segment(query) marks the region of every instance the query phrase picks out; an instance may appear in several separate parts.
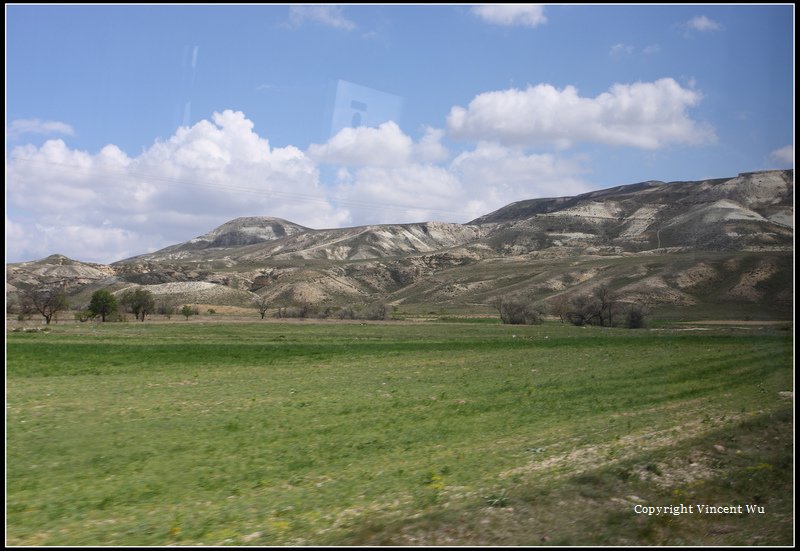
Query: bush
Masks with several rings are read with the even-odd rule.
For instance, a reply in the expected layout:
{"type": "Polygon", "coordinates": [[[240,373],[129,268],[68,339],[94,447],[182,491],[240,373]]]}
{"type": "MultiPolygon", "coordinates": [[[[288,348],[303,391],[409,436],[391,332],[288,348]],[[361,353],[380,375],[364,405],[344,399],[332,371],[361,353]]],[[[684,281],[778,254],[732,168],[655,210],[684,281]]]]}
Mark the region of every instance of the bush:
{"type": "Polygon", "coordinates": [[[349,305],[341,309],[338,314],[341,319],[376,320],[382,320],[386,319],[387,311],[386,305],[382,303],[373,303],[371,304],[364,304],[356,306],[349,305]]]}
{"type": "Polygon", "coordinates": [[[276,313],[276,317],[281,318],[304,318],[308,317],[310,310],[310,306],[306,304],[300,306],[284,307],[279,307],[276,313]]]}
{"type": "Polygon", "coordinates": [[[153,295],[150,291],[140,288],[123,292],[120,298],[119,303],[133,313],[137,320],[140,316],[143,323],[146,316],[154,312],[156,308],[153,295]]]}
{"type": "Polygon", "coordinates": [[[384,320],[386,317],[386,311],[387,313],[386,305],[382,303],[374,303],[364,307],[360,313],[359,319],[372,320],[384,320]]]}
{"type": "Polygon", "coordinates": [[[319,307],[304,303],[297,306],[283,307],[278,307],[275,316],[279,318],[306,318],[315,317],[321,319],[326,319],[330,317],[338,317],[339,319],[382,320],[386,319],[387,313],[387,308],[385,304],[381,303],[377,303],[355,306],[350,305],[339,308],[329,306],[319,307]]]}
{"type": "Polygon", "coordinates": [[[565,315],[566,320],[573,325],[580,326],[597,324],[599,319],[598,314],[600,307],[597,301],[593,300],[589,295],[581,295],[570,299],[569,308],[565,315]]]}
{"type": "Polygon", "coordinates": [[[95,316],[93,314],[92,312],[80,310],[74,313],[74,319],[77,321],[81,322],[85,322],[89,319],[95,316]]]}
{"type": "Polygon", "coordinates": [[[552,315],[556,316],[560,319],[561,323],[568,321],[568,315],[571,308],[569,298],[564,294],[560,294],[547,300],[547,304],[548,312],[552,315]]]}
{"type": "Polygon", "coordinates": [[[356,319],[356,312],[352,306],[346,306],[337,311],[337,316],[341,319],[347,319],[352,320],[356,319]]]}
{"type": "Polygon", "coordinates": [[[518,297],[504,297],[499,300],[496,305],[499,311],[501,320],[504,324],[531,325],[542,323],[542,315],[540,311],[534,307],[531,301],[518,297]]]}
{"type": "Polygon", "coordinates": [[[171,316],[175,313],[176,309],[175,305],[171,302],[166,300],[162,300],[159,304],[157,309],[157,313],[164,316],[168,319],[171,319],[171,316]]]}
{"type": "Polygon", "coordinates": [[[181,310],[181,315],[185,316],[186,320],[188,321],[188,320],[191,315],[195,315],[195,309],[188,305],[184,305],[181,310]]]}
{"type": "Polygon", "coordinates": [[[626,314],[625,321],[625,327],[632,329],[645,328],[647,325],[647,318],[649,315],[649,310],[645,305],[638,303],[631,305],[626,314]]]}
{"type": "Polygon", "coordinates": [[[607,285],[603,284],[594,289],[590,294],[585,294],[572,297],[569,301],[569,307],[565,316],[567,320],[574,325],[581,326],[586,325],[615,326],[617,322],[619,304],[617,296],[607,285]]]}

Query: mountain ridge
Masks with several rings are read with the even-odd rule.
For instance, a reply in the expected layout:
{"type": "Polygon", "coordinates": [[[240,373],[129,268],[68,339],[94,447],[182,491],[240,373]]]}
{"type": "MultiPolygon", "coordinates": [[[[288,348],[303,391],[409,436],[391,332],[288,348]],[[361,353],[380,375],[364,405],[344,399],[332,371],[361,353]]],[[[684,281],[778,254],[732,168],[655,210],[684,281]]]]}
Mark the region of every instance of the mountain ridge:
{"type": "MultiPolygon", "coordinates": [[[[6,266],[7,296],[61,277],[63,285],[80,301],[95,288],[121,289],[136,285],[191,301],[193,289],[197,289],[197,303],[208,298],[209,284],[220,287],[217,300],[233,300],[243,304],[259,296],[287,303],[308,301],[334,303],[377,300],[399,303],[428,302],[457,305],[459,300],[489,304],[493,294],[528,291],[549,295],[587,287],[578,277],[573,284],[552,274],[547,286],[531,281],[507,286],[495,276],[511,265],[528,274],[533,266],[546,271],[570,258],[577,263],[590,263],[598,258],[617,261],[639,257],[642,265],[653,256],[688,254],[723,255],[730,260],[742,255],[755,255],[768,264],[771,277],[787,271],[786,257],[793,253],[793,170],[742,173],[735,177],[665,183],[655,180],[597,190],[571,197],[545,198],[517,201],[464,224],[433,222],[373,225],[317,230],[271,216],[238,217],[188,241],[106,265],[91,265],[56,257],[6,266]],[[433,283],[441,279],[448,290],[437,289],[433,283]]],[[[679,297],[684,291],[678,284],[679,276],[673,273],[664,296],[679,297]]],[[[652,287],[661,287],[651,272],[648,276],[652,287]]],[[[688,271],[703,272],[703,267],[687,266],[688,271]]],[[[684,297],[674,299],[675,304],[692,302],[684,297]]],[[[632,294],[635,286],[618,285],[632,294]]],[[[712,269],[726,271],[722,263],[712,269]]],[[[756,278],[752,285],[766,285],[756,278]]],[[[762,297],[764,293],[739,294],[762,297]]]]}

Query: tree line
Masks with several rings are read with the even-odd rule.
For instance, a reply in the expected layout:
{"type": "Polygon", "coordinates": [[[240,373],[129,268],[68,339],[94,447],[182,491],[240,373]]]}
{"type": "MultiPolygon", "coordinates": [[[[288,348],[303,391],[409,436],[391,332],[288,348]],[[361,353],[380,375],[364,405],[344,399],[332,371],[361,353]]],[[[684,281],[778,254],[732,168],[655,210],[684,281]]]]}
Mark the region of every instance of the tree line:
{"type": "MultiPolygon", "coordinates": [[[[646,326],[651,310],[646,302],[622,302],[617,293],[604,283],[585,293],[569,295],[563,294],[547,300],[547,313],[560,319],[562,323],[568,323],[578,326],[593,325],[607,327],[641,328],[646,326]]],[[[122,312],[132,313],[134,318],[143,322],[147,316],[156,313],[169,317],[176,313],[176,305],[166,300],[157,303],[153,294],[144,288],[125,290],[118,296],[107,290],[94,291],[87,307],[76,314],[76,318],[82,321],[98,318],[103,322],[118,318],[122,312]]],[[[331,318],[360,320],[382,320],[387,318],[387,306],[380,302],[339,307],[315,305],[306,302],[291,306],[277,306],[275,316],[279,318],[331,318]]],[[[69,305],[65,291],[56,287],[44,287],[21,293],[19,319],[36,312],[43,316],[48,325],[59,311],[69,310],[69,305]]],[[[529,325],[542,323],[545,313],[532,298],[521,295],[509,295],[495,299],[493,303],[503,324],[522,324],[529,325]]],[[[266,297],[261,296],[254,299],[253,304],[263,320],[272,305],[266,297]]],[[[196,306],[184,305],[178,312],[188,320],[190,316],[200,314],[196,306]]]]}
{"type": "MultiPolygon", "coordinates": [[[[558,317],[562,323],[569,323],[576,326],[584,326],[591,325],[609,327],[644,328],[652,311],[646,301],[626,302],[621,301],[618,294],[607,285],[603,284],[585,293],[569,295],[564,294],[551,298],[548,302],[547,313],[558,317]]],[[[545,312],[538,308],[534,300],[520,295],[500,297],[493,302],[500,315],[501,321],[505,324],[524,324],[528,325],[542,323],[545,312]]]]}
{"type": "MultiPolygon", "coordinates": [[[[151,292],[141,288],[133,290],[127,290],[118,297],[114,294],[106,290],[99,290],[93,293],[87,307],[76,314],[76,319],[84,320],[94,318],[100,318],[103,323],[122,310],[133,314],[137,320],[144,321],[146,317],[156,311],[156,300],[151,292]]],[[[43,316],[46,324],[50,324],[59,312],[68,310],[70,306],[65,291],[56,287],[44,287],[30,290],[21,294],[19,304],[19,320],[25,319],[25,316],[37,312],[43,316]]]]}

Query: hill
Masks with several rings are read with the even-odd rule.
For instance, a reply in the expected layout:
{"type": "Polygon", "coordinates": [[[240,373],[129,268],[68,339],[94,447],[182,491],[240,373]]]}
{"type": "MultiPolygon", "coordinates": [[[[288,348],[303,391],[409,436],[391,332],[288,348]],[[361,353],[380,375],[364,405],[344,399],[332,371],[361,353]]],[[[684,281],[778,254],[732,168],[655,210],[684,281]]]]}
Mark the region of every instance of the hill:
{"type": "Polygon", "coordinates": [[[522,200],[464,224],[429,222],[315,230],[274,217],[240,217],[185,242],[105,266],[83,263],[55,255],[39,261],[7,265],[7,298],[34,286],[62,284],[76,302],[85,302],[98,287],[116,291],[133,286],[146,286],[167,301],[246,306],[263,296],[277,307],[305,303],[335,307],[378,300],[412,311],[444,310],[486,312],[497,297],[512,293],[530,294],[543,305],[559,295],[575,295],[602,283],[610,286],[627,300],[646,299],[665,315],[789,317],[793,301],[793,170],[744,173],[732,178],[679,182],[646,181],[568,197],[522,200]]]}

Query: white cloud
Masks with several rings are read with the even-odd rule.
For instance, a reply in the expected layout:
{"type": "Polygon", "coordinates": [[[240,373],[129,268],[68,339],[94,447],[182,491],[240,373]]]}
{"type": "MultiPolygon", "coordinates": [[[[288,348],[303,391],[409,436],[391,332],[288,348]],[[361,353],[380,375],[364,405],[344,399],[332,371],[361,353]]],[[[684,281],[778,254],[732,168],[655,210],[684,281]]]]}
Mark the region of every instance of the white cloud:
{"type": "MultiPolygon", "coordinates": [[[[8,243],[21,243],[27,238],[24,226],[21,224],[11,220],[6,215],[5,222],[5,229],[6,249],[8,249],[8,243]]],[[[36,253],[30,254],[25,253],[24,252],[20,258],[27,258],[31,259],[41,257],[36,253]]],[[[27,245],[22,247],[25,250],[31,248],[27,245]]],[[[7,252],[7,258],[8,260],[8,250],[7,252]]],[[[41,256],[48,256],[46,254],[41,256]]]]}
{"type": "Polygon", "coordinates": [[[467,196],[479,199],[481,203],[476,216],[482,215],[515,201],[532,198],[570,196],[588,191],[591,186],[580,177],[584,170],[578,161],[559,158],[552,154],[527,154],[517,149],[504,147],[495,143],[484,142],[477,145],[475,149],[461,154],[452,163],[451,172],[458,175],[465,188],[467,196]]]}
{"type": "Polygon", "coordinates": [[[443,130],[428,127],[416,143],[391,121],[376,128],[345,129],[327,143],[310,147],[307,154],[294,147],[274,148],[254,131],[254,124],[238,111],[223,111],[190,127],[179,127],[173,135],[132,158],[113,144],[93,153],[72,149],[62,140],[49,140],[39,147],[32,145],[14,147],[7,160],[7,260],[13,262],[43,257],[57,252],[83,261],[110,262],[159,249],[198,236],[235,217],[251,215],[277,216],[314,228],[435,220],[466,222],[519,199],[580,193],[585,190],[580,162],[551,155],[533,155],[495,143],[480,143],[448,164],[449,153],[442,144],[443,130]],[[332,163],[323,170],[330,180],[322,184],[317,162],[332,163]]]}
{"type": "MultiPolygon", "coordinates": [[[[39,246],[44,255],[58,252],[74,258],[112,261],[187,240],[237,216],[252,215],[278,216],[312,227],[336,227],[350,218],[347,210],[335,210],[327,198],[327,190],[320,185],[318,167],[296,147],[273,148],[253,131],[253,124],[241,112],[225,111],[189,127],[181,127],[167,140],[156,143],[136,158],[130,158],[116,146],[108,145],[96,154],[71,149],[61,140],[49,140],[40,147],[29,145],[13,148],[7,163],[7,194],[9,218],[29,236],[28,243],[39,246]]],[[[26,258],[31,247],[22,242],[8,242],[8,256],[14,261],[26,258]]]]}
{"type": "Polygon", "coordinates": [[[345,17],[340,7],[331,5],[308,5],[304,6],[291,6],[289,12],[289,16],[291,24],[296,27],[302,25],[304,22],[309,21],[345,31],[351,31],[356,28],[356,24],[345,17]]]}
{"type": "Polygon", "coordinates": [[[794,145],[787,145],[770,153],[770,159],[775,162],[785,165],[794,166],[794,145]]]}
{"type": "Polygon", "coordinates": [[[425,126],[423,135],[417,143],[413,142],[412,138],[405,134],[395,122],[389,121],[376,127],[361,126],[357,127],[345,127],[324,144],[311,144],[307,151],[308,156],[315,161],[327,164],[361,167],[368,166],[389,167],[405,165],[412,162],[421,162],[426,163],[443,161],[449,157],[449,152],[441,142],[444,135],[444,130],[425,126]]]}
{"type": "Polygon", "coordinates": [[[365,167],[358,170],[352,183],[340,185],[337,192],[337,197],[349,206],[362,205],[358,216],[359,224],[413,222],[459,218],[466,221],[467,216],[462,206],[463,190],[458,179],[444,168],[432,165],[412,163],[404,166],[392,167],[365,167]]]}
{"type": "Polygon", "coordinates": [[[21,244],[28,247],[27,252],[31,252],[33,258],[40,258],[56,253],[64,254],[68,257],[86,262],[92,262],[103,263],[109,259],[104,254],[110,250],[116,251],[120,258],[129,257],[141,252],[140,247],[141,235],[134,231],[114,227],[108,228],[89,225],[34,223],[29,227],[25,228],[24,233],[27,239],[21,244]]]}
{"type": "Polygon", "coordinates": [[[7,133],[9,138],[14,139],[26,134],[52,135],[55,134],[74,135],[74,131],[71,126],[63,122],[37,119],[15,119],[8,125],[7,133]]]}
{"type": "Polygon", "coordinates": [[[533,4],[492,4],[486,5],[474,6],[471,10],[472,13],[482,19],[486,22],[492,24],[506,26],[522,26],[535,27],[543,24],[547,22],[547,18],[544,14],[544,6],[533,4]]]}
{"type": "Polygon", "coordinates": [[[411,138],[404,134],[396,123],[390,121],[380,125],[376,128],[363,126],[353,128],[349,127],[344,128],[324,144],[311,144],[308,150],[308,156],[319,162],[352,166],[398,166],[408,162],[411,156],[413,143],[411,138]]]}
{"type": "Polygon", "coordinates": [[[430,127],[426,127],[424,136],[414,146],[415,157],[424,162],[438,162],[446,159],[450,156],[447,148],[442,145],[441,141],[444,136],[444,130],[430,127]]]}
{"type": "Polygon", "coordinates": [[[696,16],[687,21],[685,25],[687,29],[702,32],[721,30],[721,25],[717,22],[708,18],[704,15],[696,16]]]}
{"type": "Polygon", "coordinates": [[[656,44],[652,44],[640,49],[640,50],[635,46],[623,43],[616,43],[609,49],[609,55],[615,57],[619,57],[632,55],[639,51],[643,54],[647,55],[651,55],[659,52],[661,49],[660,45],[656,44]]]}
{"type": "Polygon", "coordinates": [[[559,158],[553,154],[532,155],[493,143],[481,143],[473,150],[462,153],[446,167],[414,162],[400,167],[366,167],[359,169],[351,181],[339,185],[337,197],[350,207],[356,207],[358,223],[409,222],[427,220],[445,220],[466,222],[518,200],[578,194],[589,190],[591,186],[580,177],[584,170],[578,161],[559,158]],[[358,209],[358,205],[364,203],[383,206],[358,209]]]}
{"type": "Polygon", "coordinates": [[[653,82],[639,82],[632,84],[615,84],[608,91],[593,98],[580,97],[576,88],[570,85],[560,90],[548,84],[531,85],[525,90],[511,89],[480,94],[473,99],[467,108],[453,107],[447,119],[449,132],[455,137],[475,141],[496,141],[506,145],[537,146],[547,145],[566,148],[577,142],[591,142],[655,149],[671,143],[700,144],[715,141],[715,135],[711,128],[691,119],[685,111],[701,102],[702,96],[698,91],[681,87],[674,79],[666,78],[653,82]]]}
{"type": "Polygon", "coordinates": [[[628,55],[632,54],[634,50],[633,46],[621,43],[617,43],[611,47],[610,51],[610,55],[615,56],[628,55]]]}

